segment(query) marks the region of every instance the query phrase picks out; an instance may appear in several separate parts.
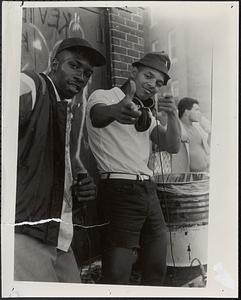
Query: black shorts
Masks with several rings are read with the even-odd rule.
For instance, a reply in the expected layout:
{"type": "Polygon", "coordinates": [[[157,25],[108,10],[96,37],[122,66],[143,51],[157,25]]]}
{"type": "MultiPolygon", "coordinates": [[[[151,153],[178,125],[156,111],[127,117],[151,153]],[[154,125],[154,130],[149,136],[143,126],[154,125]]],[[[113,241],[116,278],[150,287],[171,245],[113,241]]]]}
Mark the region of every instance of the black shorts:
{"type": "Polygon", "coordinates": [[[167,229],[158,197],[156,191],[156,184],[151,181],[140,181],[121,179],[101,179],[98,190],[98,205],[101,221],[111,223],[103,230],[103,236],[104,248],[112,246],[116,247],[131,248],[138,248],[143,245],[166,234],[167,229]]]}

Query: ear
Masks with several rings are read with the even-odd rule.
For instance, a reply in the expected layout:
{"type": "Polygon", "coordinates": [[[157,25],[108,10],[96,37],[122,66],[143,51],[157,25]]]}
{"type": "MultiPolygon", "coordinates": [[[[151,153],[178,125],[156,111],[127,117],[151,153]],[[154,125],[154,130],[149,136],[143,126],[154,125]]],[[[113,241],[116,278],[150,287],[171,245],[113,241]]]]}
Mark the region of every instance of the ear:
{"type": "Polygon", "coordinates": [[[51,66],[51,70],[54,72],[56,72],[59,64],[59,62],[55,57],[52,61],[51,66]]]}
{"type": "Polygon", "coordinates": [[[190,110],[186,109],[185,108],[183,115],[186,114],[184,115],[189,116],[190,112],[190,110]]]}
{"type": "Polygon", "coordinates": [[[130,78],[132,79],[136,79],[136,78],[138,71],[137,67],[132,67],[130,74],[130,78]]]}

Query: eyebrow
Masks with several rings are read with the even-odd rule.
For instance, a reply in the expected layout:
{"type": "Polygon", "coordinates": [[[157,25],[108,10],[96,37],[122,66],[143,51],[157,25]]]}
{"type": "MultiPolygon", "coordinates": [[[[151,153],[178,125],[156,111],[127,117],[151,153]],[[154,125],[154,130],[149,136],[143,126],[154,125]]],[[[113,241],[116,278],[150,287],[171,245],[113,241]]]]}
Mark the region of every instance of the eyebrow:
{"type": "MultiPolygon", "coordinates": [[[[71,61],[76,63],[77,64],[79,65],[77,66],[84,66],[85,68],[85,64],[84,64],[76,58],[71,58],[69,59],[70,63],[71,61]]],[[[89,71],[93,73],[93,68],[90,64],[86,69],[86,71],[89,71]]]]}

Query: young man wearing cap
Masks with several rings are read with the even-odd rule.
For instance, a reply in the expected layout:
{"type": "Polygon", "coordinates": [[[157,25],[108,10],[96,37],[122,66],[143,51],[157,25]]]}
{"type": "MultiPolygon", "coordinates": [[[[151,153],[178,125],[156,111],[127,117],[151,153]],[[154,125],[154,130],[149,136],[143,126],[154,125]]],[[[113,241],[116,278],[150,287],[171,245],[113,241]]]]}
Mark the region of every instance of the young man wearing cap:
{"type": "MultiPolygon", "coordinates": [[[[80,106],[73,101],[73,97],[82,91],[86,85],[93,71],[94,66],[100,66],[105,64],[105,58],[86,41],[79,38],[68,38],[61,42],[52,61],[51,69],[48,75],[31,72],[21,73],[19,123],[16,210],[14,276],[14,280],[35,281],[41,281],[80,282],[80,276],[74,256],[70,246],[73,235],[72,212],[72,198],[71,191],[73,187],[73,181],[80,168],[76,159],[77,143],[80,126],[80,106]]],[[[91,178],[87,176],[78,186],[74,184],[74,189],[79,201],[85,201],[92,200],[95,196],[95,187],[91,178]]]]}
{"type": "Polygon", "coordinates": [[[130,78],[121,88],[115,87],[110,90],[97,90],[90,96],[87,106],[87,127],[90,147],[97,161],[100,177],[97,196],[101,214],[104,220],[110,222],[105,235],[105,250],[103,254],[102,271],[104,283],[119,284],[128,284],[134,259],[135,249],[141,248],[140,257],[142,272],[142,285],[161,285],[165,276],[167,236],[166,227],[156,192],[155,184],[152,180],[153,173],[147,166],[150,150],[150,141],[159,144],[160,148],[171,153],[178,152],[180,144],[180,129],[175,105],[172,97],[168,96],[164,99],[160,99],[158,105],[160,110],[166,111],[168,115],[168,124],[165,130],[153,116],[150,110],[154,105],[153,97],[169,79],[168,71],[170,66],[170,60],[165,53],[149,53],[139,61],[134,63],[130,78]]]}

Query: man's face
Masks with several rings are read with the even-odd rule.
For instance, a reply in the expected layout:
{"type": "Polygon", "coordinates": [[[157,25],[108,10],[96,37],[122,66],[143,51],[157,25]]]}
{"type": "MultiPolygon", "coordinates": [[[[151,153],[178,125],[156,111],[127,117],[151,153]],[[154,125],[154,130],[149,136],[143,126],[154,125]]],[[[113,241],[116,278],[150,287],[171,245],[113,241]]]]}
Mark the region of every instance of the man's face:
{"type": "Polygon", "coordinates": [[[53,79],[61,99],[71,99],[83,89],[86,85],[89,79],[93,72],[93,68],[88,60],[78,53],[69,51],[64,49],[58,56],[55,68],[54,78],[53,79]]]}
{"type": "Polygon", "coordinates": [[[191,122],[199,122],[201,117],[201,114],[199,105],[195,103],[194,105],[193,103],[193,106],[191,110],[189,110],[189,118],[191,122]]]}
{"type": "Polygon", "coordinates": [[[159,92],[161,88],[164,84],[164,78],[165,80],[164,74],[154,69],[148,67],[142,66],[138,68],[134,68],[132,74],[134,80],[136,84],[136,94],[140,99],[144,101],[152,97],[157,93],[159,92]]]}

